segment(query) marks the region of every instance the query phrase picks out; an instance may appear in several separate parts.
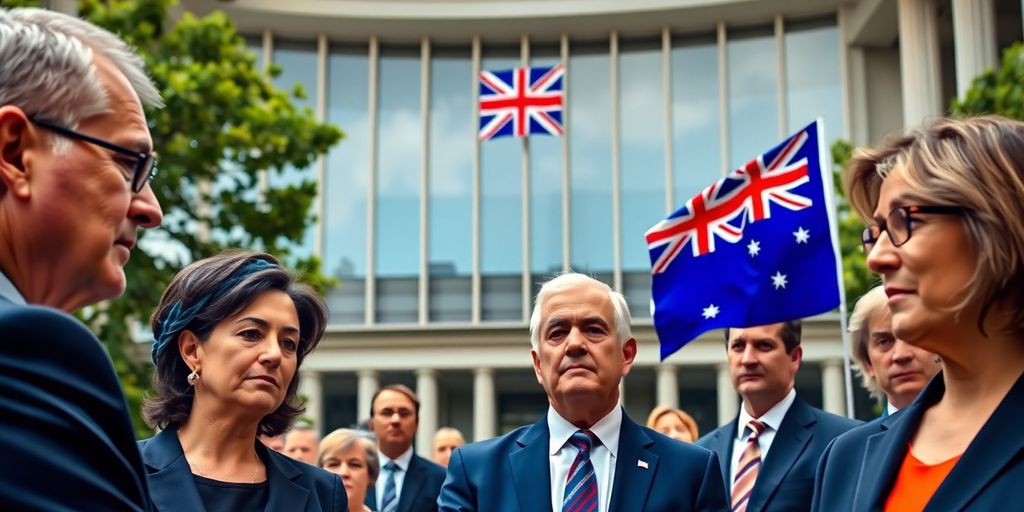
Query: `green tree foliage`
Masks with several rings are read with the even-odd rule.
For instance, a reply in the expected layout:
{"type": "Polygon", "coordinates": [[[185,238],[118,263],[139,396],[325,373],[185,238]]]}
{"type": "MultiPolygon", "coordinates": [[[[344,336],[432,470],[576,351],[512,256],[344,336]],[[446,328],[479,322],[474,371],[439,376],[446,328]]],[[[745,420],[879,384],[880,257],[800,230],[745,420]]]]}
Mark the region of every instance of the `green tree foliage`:
{"type": "Polygon", "coordinates": [[[868,270],[861,243],[861,234],[865,225],[851,209],[842,189],[842,173],[854,149],[848,141],[840,139],[834,142],[831,148],[834,178],[840,248],[842,255],[843,276],[849,310],[852,310],[852,304],[872,287],[880,284],[878,278],[868,270]]]}
{"type": "MultiPolygon", "coordinates": [[[[83,0],[78,3],[81,16],[116,33],[137,48],[166,103],[166,108],[146,112],[157,153],[159,173],[152,185],[166,215],[162,227],[140,232],[140,243],[125,269],[129,285],[123,297],[86,310],[82,316],[108,348],[122,382],[139,436],[150,433],[138,415],[152,369],[148,356],[135,342],[134,325],[148,325],[149,318],[173,274],[187,263],[234,247],[269,251],[284,260],[306,281],[323,293],[334,281],[321,274],[318,258],[301,256],[294,250],[315,218],[311,210],[318,188],[314,180],[261,180],[261,174],[280,175],[290,168],[308,168],[343,136],[339,128],[317,122],[311,110],[296,108],[291,99],[306,97],[300,86],[289,92],[278,90],[269,81],[281,72],[275,65],[265,74],[228,17],[219,11],[202,18],[186,13],[174,21],[167,16],[175,0],[83,0]],[[265,184],[285,181],[292,184],[273,186],[265,184]],[[197,237],[200,232],[212,233],[209,237],[197,237]]],[[[11,7],[37,4],[31,1],[3,0],[2,5],[11,7]]]]}
{"type": "Polygon", "coordinates": [[[952,115],[961,116],[991,114],[997,114],[1024,121],[1024,43],[1018,41],[1004,51],[1001,64],[998,68],[987,70],[973,80],[972,84],[962,99],[954,100],[951,107],[952,115]]]}

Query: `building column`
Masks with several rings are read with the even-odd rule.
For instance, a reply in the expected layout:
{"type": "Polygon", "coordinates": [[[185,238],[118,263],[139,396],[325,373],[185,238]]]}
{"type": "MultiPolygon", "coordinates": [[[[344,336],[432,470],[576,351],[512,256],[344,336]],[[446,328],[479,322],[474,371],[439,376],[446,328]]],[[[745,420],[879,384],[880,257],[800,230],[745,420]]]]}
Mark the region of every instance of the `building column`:
{"type": "Polygon", "coordinates": [[[656,368],[657,378],[657,400],[656,405],[661,405],[675,408],[679,407],[678,379],[677,366],[670,364],[661,364],[656,368]]]}
{"type": "Polygon", "coordinates": [[[822,373],[823,409],[828,412],[846,417],[845,392],[843,373],[843,363],[841,359],[830,359],[821,362],[822,373]]]}
{"type": "Polygon", "coordinates": [[[473,404],[473,441],[479,441],[491,438],[496,436],[496,400],[494,370],[490,368],[475,368],[474,373],[473,404]]]}
{"type": "Polygon", "coordinates": [[[732,379],[728,364],[721,364],[716,366],[717,380],[718,418],[718,424],[722,425],[731,421],[738,414],[739,403],[738,396],[732,384],[732,379]]]}
{"type": "Polygon", "coordinates": [[[379,372],[375,370],[367,369],[357,371],[357,422],[361,422],[370,417],[373,396],[380,387],[379,372]]]}
{"type": "Polygon", "coordinates": [[[998,57],[995,24],[995,12],[992,0],[953,0],[953,19],[957,93],[957,98],[963,98],[973,79],[986,69],[996,65],[998,57]]]}
{"type": "Polygon", "coordinates": [[[416,371],[417,383],[416,391],[420,401],[419,416],[419,422],[416,439],[417,443],[417,452],[420,456],[429,458],[432,450],[433,437],[438,428],[438,396],[437,373],[434,369],[420,369],[416,371]]]}
{"type": "Polygon", "coordinates": [[[313,429],[321,436],[327,431],[327,427],[324,423],[323,410],[323,398],[322,373],[314,371],[302,371],[300,375],[299,390],[299,394],[305,397],[305,416],[311,420],[313,429]]]}
{"type": "Polygon", "coordinates": [[[919,126],[927,118],[940,115],[943,111],[941,101],[941,77],[940,73],[938,31],[935,0],[898,0],[899,36],[902,95],[904,110],[904,128],[909,129],[919,126]]]}

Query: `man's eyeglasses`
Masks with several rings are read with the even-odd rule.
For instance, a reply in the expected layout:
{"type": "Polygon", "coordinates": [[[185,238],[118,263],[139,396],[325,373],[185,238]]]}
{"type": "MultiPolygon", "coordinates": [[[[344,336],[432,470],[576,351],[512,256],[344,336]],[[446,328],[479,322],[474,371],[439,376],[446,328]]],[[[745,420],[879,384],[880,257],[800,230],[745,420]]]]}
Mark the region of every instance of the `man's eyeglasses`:
{"type": "Polygon", "coordinates": [[[939,214],[954,215],[963,214],[964,208],[955,206],[904,206],[892,210],[883,223],[865,227],[862,234],[862,245],[865,254],[869,254],[883,231],[887,233],[893,246],[898,247],[906,243],[912,235],[912,216],[916,214],[939,214]]]}
{"type": "Polygon", "coordinates": [[[131,185],[132,193],[140,193],[147,183],[157,175],[155,152],[142,152],[134,150],[51,123],[33,118],[31,122],[38,126],[63,136],[84,141],[132,158],[130,165],[132,174],[125,173],[125,178],[131,185]]]}

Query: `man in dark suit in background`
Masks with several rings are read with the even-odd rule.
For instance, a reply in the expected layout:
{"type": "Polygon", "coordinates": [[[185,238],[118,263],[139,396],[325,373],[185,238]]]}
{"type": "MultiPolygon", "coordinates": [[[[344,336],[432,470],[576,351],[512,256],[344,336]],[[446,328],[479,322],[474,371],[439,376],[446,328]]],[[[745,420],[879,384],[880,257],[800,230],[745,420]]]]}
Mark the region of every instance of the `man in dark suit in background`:
{"type": "Polygon", "coordinates": [[[438,505],[445,512],[594,511],[726,511],[725,495],[716,458],[706,450],[671,439],[633,422],[619,404],[619,384],[632,366],[638,346],[631,334],[629,311],[623,296],[599,281],[570,272],[545,283],[538,294],[530,324],[533,366],[537,379],[547,393],[550,406],[545,418],[501,437],[464,446],[453,451],[438,505]]]}
{"type": "Polygon", "coordinates": [[[117,36],[77,18],[39,9],[0,9],[0,454],[0,510],[146,510],[149,504],[144,470],[120,384],[109,357],[97,339],[70,312],[122,294],[126,286],[124,268],[137,239],[138,228],[159,226],[163,213],[148,183],[155,160],[143,106],[160,107],[159,93],[143,71],[142,62],[117,36]]]}
{"type": "Polygon", "coordinates": [[[373,398],[369,426],[376,436],[378,441],[380,472],[375,485],[366,494],[365,505],[379,512],[420,512],[437,510],[436,500],[445,477],[444,468],[413,453],[413,443],[418,427],[419,400],[415,393],[408,387],[401,385],[390,385],[379,389],[373,398]]]}
{"type": "Polygon", "coordinates": [[[797,320],[778,324],[726,330],[727,356],[733,384],[743,401],[738,418],[701,438],[696,444],[716,452],[722,465],[722,475],[728,485],[733,512],[809,510],[814,486],[814,477],[819,458],[830,441],[840,434],[858,425],[859,421],[836,416],[810,406],[796,396],[794,380],[802,359],[801,322],[797,320]]]}

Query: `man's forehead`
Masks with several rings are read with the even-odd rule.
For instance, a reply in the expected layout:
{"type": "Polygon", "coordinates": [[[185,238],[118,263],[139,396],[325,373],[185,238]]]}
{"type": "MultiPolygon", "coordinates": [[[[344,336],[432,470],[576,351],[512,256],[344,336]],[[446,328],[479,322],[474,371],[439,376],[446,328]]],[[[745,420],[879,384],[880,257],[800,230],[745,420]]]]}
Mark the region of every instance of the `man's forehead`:
{"type": "Polygon", "coordinates": [[[729,330],[730,340],[745,340],[766,339],[779,340],[783,323],[761,326],[757,326],[745,328],[733,328],[729,330]]]}

